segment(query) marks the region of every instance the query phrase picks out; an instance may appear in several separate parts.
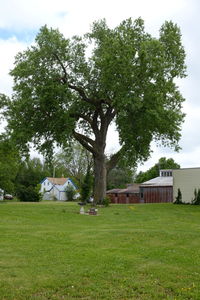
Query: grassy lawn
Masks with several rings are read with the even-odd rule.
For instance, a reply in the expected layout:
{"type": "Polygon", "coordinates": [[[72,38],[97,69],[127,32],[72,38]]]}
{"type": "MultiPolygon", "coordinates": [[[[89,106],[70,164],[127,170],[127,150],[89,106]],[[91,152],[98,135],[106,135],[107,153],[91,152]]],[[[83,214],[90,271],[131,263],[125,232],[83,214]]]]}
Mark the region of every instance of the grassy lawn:
{"type": "Polygon", "coordinates": [[[164,204],[134,205],[113,205],[108,208],[99,208],[99,216],[78,215],[79,208],[77,204],[49,202],[33,203],[0,203],[0,299],[110,299],[119,300],[134,299],[200,299],[200,206],[164,204]]]}

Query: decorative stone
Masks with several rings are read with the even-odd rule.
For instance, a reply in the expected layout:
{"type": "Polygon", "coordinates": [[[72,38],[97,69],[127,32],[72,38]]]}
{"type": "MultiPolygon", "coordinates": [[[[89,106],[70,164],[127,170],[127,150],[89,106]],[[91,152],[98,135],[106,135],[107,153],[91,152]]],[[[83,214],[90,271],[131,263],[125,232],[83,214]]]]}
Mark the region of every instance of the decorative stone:
{"type": "Polygon", "coordinates": [[[80,209],[80,214],[85,214],[84,208],[83,205],[80,209]]]}

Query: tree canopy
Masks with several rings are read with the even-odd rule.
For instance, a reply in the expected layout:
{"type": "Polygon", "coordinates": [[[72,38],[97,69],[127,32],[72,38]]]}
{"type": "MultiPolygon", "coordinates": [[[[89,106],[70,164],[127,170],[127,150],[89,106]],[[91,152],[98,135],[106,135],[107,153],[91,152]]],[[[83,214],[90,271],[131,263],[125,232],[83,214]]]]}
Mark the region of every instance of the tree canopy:
{"type": "Polygon", "coordinates": [[[179,169],[180,167],[180,165],[179,164],[175,162],[173,158],[166,159],[166,157],[163,157],[159,159],[158,163],[157,163],[152,167],[145,172],[138,172],[140,173],[136,176],[135,181],[137,183],[141,183],[149,180],[159,176],[159,171],[162,169],[179,169]]]}
{"type": "Polygon", "coordinates": [[[70,39],[65,38],[59,31],[45,26],[41,28],[36,38],[34,45],[16,56],[15,66],[11,73],[14,80],[14,93],[9,106],[8,118],[10,131],[20,147],[26,148],[32,141],[40,151],[51,153],[52,147],[55,142],[64,147],[71,144],[74,139],[93,154],[94,162],[95,186],[94,195],[95,201],[102,201],[105,194],[107,172],[116,165],[121,156],[130,164],[148,158],[150,154],[150,144],[153,139],[177,149],[180,136],[180,131],[184,116],[181,110],[183,99],[176,84],[175,79],[185,77],[185,54],[181,41],[180,28],[171,22],[165,22],[160,30],[160,36],[156,38],[145,32],[143,20],[139,18],[134,21],[127,19],[115,28],[109,28],[104,20],[94,22],[90,32],[82,37],[76,36],[70,39]],[[107,131],[111,122],[115,122],[119,135],[121,149],[111,157],[110,161],[106,163],[105,154],[107,131]]]}

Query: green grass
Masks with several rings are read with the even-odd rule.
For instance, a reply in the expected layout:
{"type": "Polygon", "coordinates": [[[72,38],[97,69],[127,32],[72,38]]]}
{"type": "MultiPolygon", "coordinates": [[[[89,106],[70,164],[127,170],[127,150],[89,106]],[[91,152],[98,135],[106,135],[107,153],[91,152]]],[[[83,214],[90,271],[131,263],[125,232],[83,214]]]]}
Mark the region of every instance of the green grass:
{"type": "Polygon", "coordinates": [[[89,299],[93,300],[98,299],[120,300],[133,299],[200,299],[199,281],[200,275],[200,206],[164,204],[130,205],[113,205],[107,208],[99,208],[99,216],[78,215],[79,208],[77,204],[69,203],[44,202],[40,203],[8,203],[0,203],[0,299],[89,299]]]}

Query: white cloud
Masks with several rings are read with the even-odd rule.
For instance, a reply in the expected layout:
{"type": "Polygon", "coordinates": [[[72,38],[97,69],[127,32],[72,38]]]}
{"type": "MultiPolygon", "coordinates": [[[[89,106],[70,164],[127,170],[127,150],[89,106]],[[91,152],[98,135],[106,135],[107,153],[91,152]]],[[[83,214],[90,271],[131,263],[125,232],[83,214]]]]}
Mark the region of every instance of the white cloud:
{"type": "Polygon", "coordinates": [[[3,93],[7,95],[11,95],[12,91],[12,80],[10,75],[9,74],[10,70],[13,68],[15,55],[20,51],[21,51],[27,47],[27,45],[16,40],[18,39],[15,38],[10,38],[12,39],[4,40],[0,39],[0,64],[1,68],[0,79],[0,93],[3,93]]]}

